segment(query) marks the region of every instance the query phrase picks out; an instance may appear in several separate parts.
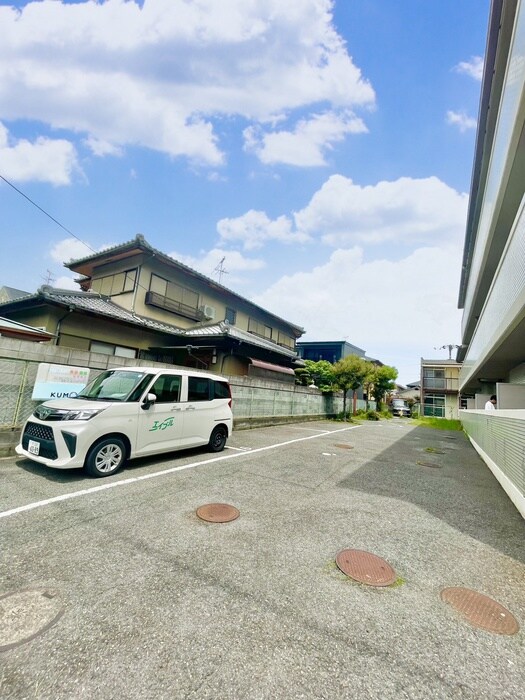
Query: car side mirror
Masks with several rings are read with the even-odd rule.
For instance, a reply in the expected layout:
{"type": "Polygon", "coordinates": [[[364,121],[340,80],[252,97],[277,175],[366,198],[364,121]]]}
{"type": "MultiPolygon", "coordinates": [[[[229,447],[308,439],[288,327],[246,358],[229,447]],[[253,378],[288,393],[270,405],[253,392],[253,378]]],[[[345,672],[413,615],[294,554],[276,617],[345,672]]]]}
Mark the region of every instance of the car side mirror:
{"type": "Polygon", "coordinates": [[[152,393],[148,393],[146,397],[144,399],[142,403],[141,408],[144,410],[148,410],[156,401],[157,397],[156,395],[152,393]]]}

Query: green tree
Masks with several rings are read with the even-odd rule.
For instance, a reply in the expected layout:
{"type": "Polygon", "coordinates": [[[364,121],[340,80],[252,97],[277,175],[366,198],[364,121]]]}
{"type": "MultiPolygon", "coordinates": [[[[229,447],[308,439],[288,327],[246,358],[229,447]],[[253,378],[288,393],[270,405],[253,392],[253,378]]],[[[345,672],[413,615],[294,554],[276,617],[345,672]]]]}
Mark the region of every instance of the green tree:
{"type": "Polygon", "coordinates": [[[371,374],[371,390],[377,405],[377,410],[381,411],[381,403],[385,394],[395,389],[395,380],[399,374],[396,368],[386,365],[382,366],[375,366],[371,374]]]}
{"type": "Polygon", "coordinates": [[[355,413],[356,397],[356,392],[363,383],[370,370],[370,363],[356,355],[350,355],[333,364],[333,370],[335,383],[339,389],[343,391],[343,413],[345,421],[346,419],[346,397],[349,390],[353,391],[353,413],[355,413]]]}
{"type": "Polygon", "coordinates": [[[311,379],[321,391],[331,391],[334,383],[334,365],[328,361],[324,360],[320,360],[316,362],[309,360],[305,360],[305,368],[308,372],[311,379]]]}

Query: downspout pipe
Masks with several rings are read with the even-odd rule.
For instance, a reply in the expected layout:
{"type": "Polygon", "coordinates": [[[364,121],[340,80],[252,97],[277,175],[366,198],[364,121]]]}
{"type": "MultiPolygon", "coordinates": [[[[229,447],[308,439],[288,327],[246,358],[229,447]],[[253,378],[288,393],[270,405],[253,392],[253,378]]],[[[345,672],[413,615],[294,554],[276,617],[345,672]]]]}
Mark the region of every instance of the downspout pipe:
{"type": "Polygon", "coordinates": [[[60,332],[62,323],[64,319],[68,316],[74,311],[74,307],[70,306],[69,305],[67,313],[58,320],[55,331],[56,337],[54,342],[55,346],[58,346],[59,342],[60,332]]]}

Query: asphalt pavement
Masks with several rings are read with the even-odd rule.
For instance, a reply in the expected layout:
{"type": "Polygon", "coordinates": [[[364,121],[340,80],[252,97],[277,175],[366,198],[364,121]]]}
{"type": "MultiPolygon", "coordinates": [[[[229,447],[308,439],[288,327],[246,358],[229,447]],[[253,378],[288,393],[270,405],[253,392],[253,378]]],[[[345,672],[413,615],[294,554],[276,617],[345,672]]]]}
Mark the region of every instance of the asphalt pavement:
{"type": "Polygon", "coordinates": [[[418,427],[405,418],[356,425],[325,421],[234,432],[220,456],[197,450],[136,461],[111,478],[92,479],[80,471],[58,472],[21,459],[0,459],[0,549],[3,563],[0,590],[0,696],[3,700],[40,699],[270,700],[289,699],[513,699],[525,697],[525,522],[463,434],[418,427]],[[499,603],[521,628],[514,634],[498,634],[479,627],[442,599],[442,591],[451,587],[472,589],[499,603]],[[337,568],[336,555],[347,548],[381,556],[396,571],[394,584],[378,587],[357,582],[337,568]],[[200,505],[226,503],[239,510],[239,518],[226,523],[206,523],[195,514],[200,505]]]}

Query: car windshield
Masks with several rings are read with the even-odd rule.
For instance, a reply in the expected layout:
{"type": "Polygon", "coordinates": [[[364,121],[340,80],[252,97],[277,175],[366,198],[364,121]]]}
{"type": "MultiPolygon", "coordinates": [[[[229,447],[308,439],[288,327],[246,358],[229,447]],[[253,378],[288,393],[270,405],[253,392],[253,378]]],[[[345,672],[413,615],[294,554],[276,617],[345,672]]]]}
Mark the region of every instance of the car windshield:
{"type": "Polygon", "coordinates": [[[91,382],[78,394],[77,398],[91,400],[132,401],[137,401],[140,397],[146,385],[153,375],[142,372],[123,370],[107,370],[99,375],[91,382]]]}

